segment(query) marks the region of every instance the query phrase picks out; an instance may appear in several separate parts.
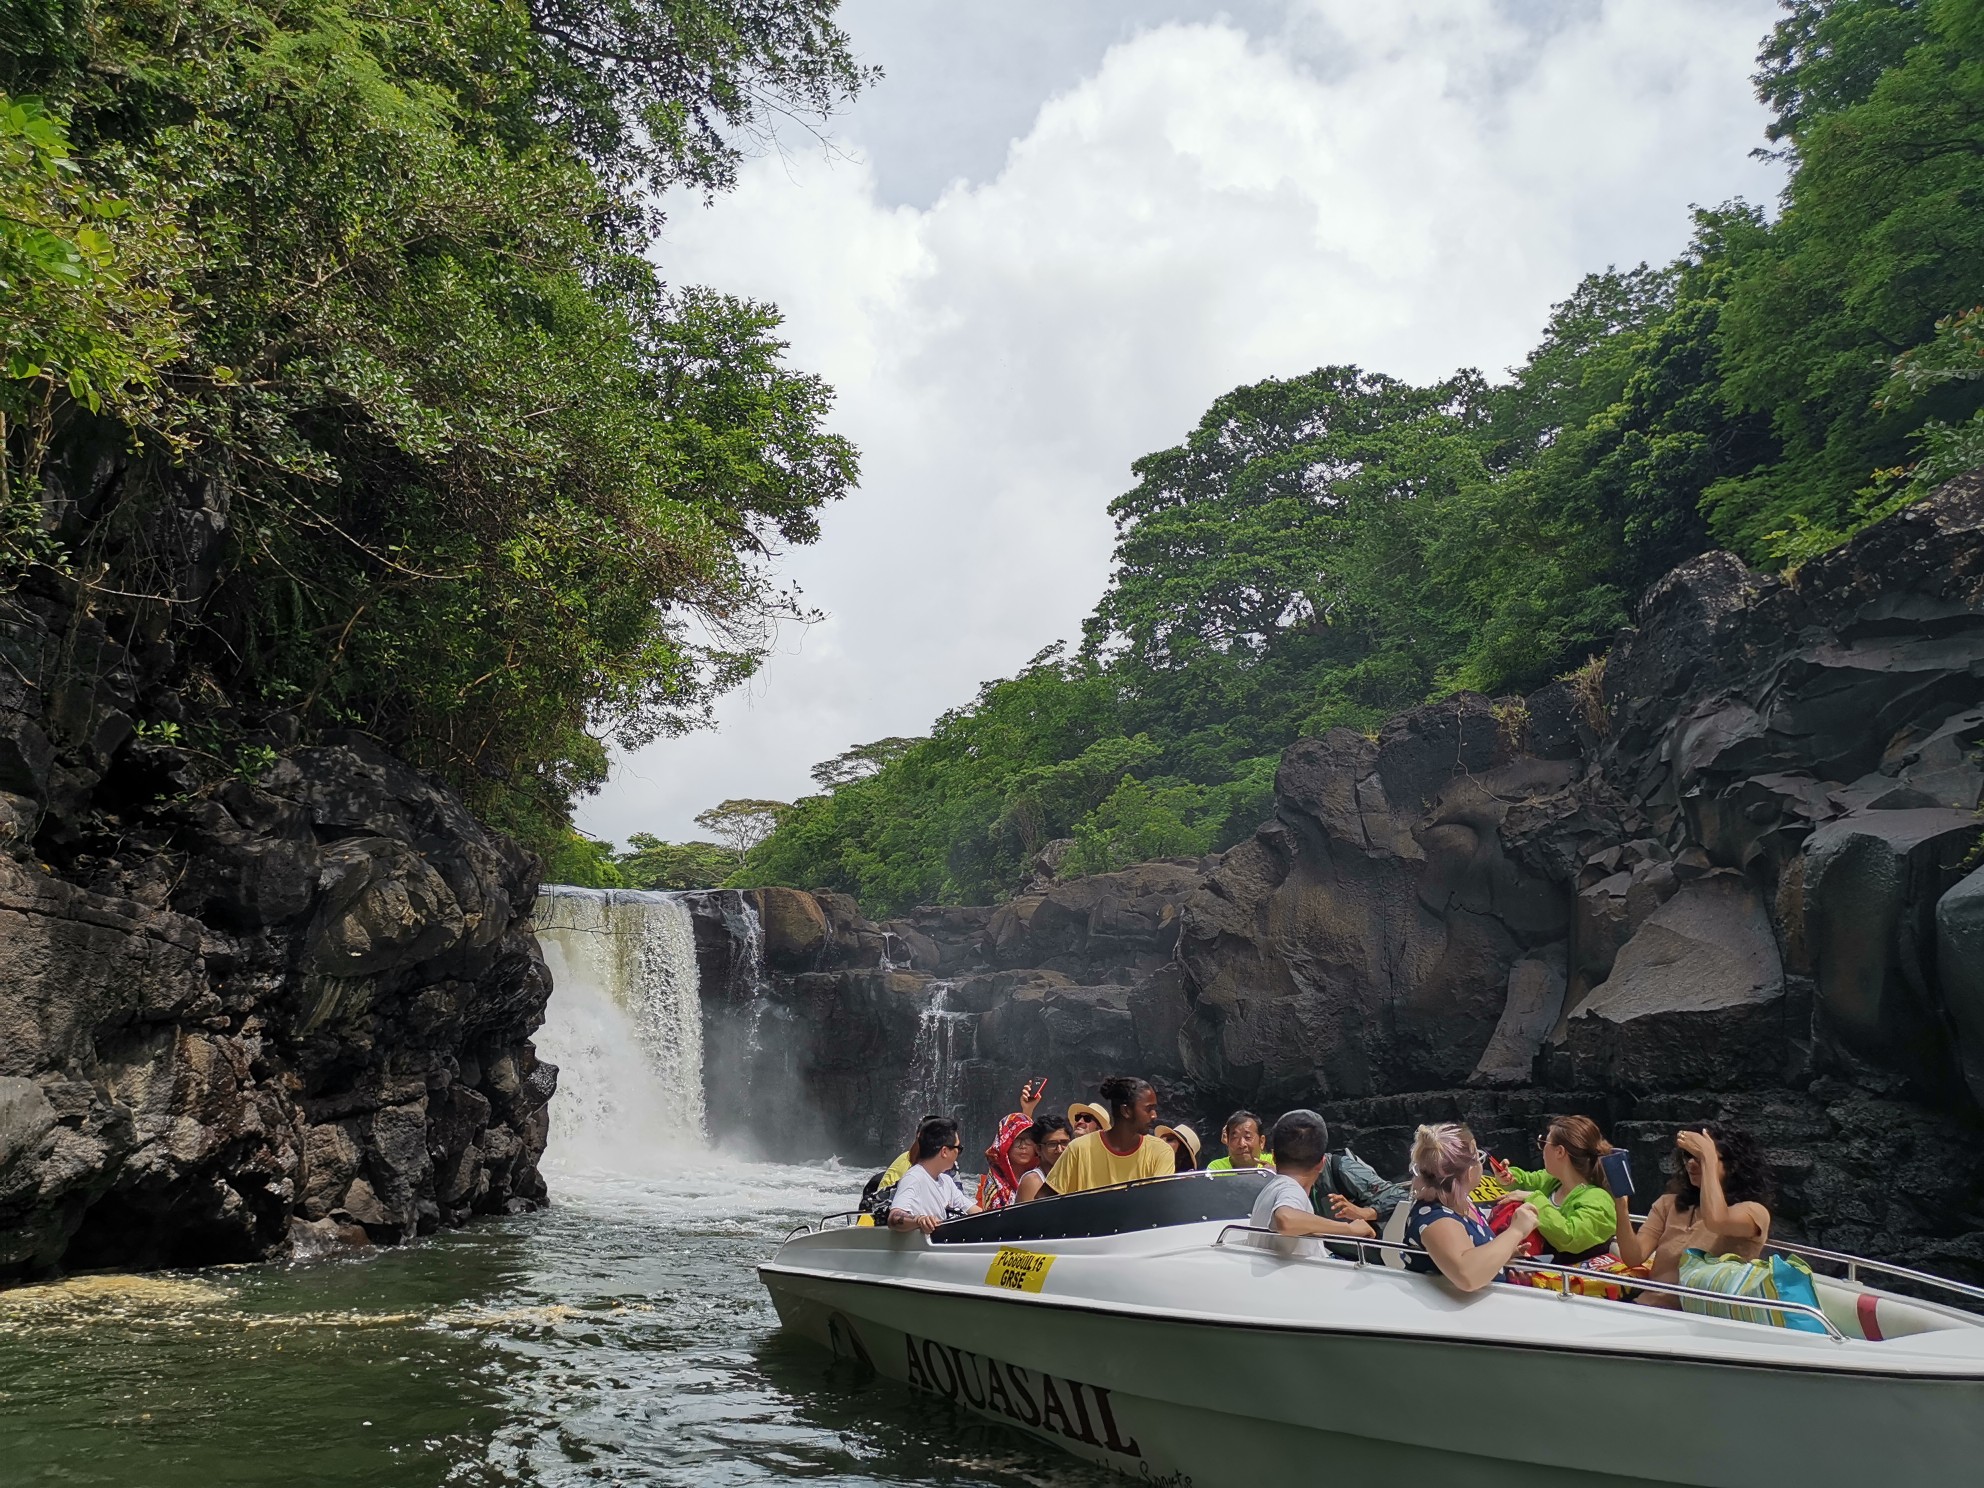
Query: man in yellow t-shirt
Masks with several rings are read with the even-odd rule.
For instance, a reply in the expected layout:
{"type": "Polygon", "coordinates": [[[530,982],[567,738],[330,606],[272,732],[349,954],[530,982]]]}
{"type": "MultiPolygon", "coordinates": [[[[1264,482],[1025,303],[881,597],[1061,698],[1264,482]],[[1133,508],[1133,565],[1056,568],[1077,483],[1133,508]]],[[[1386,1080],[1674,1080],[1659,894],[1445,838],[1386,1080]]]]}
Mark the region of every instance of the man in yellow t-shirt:
{"type": "Polygon", "coordinates": [[[1056,1194],[1069,1194],[1139,1179],[1172,1174],[1175,1164],[1170,1146],[1150,1133],[1157,1120],[1157,1096],[1147,1081],[1131,1077],[1115,1077],[1102,1083],[1099,1091],[1112,1119],[1108,1129],[1083,1135],[1071,1142],[1053,1169],[1050,1185],[1056,1194]]]}

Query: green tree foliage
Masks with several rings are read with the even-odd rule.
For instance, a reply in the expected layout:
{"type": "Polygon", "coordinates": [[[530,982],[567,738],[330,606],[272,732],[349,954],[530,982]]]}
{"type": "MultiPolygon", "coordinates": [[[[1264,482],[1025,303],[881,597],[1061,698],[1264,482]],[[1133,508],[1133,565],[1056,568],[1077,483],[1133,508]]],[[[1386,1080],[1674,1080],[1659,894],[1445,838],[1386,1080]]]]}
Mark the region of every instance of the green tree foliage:
{"type": "Polygon", "coordinates": [[[594,888],[644,887],[630,882],[613,854],[612,845],[569,829],[562,835],[554,839],[544,853],[543,882],[594,888]]]}
{"type": "Polygon", "coordinates": [[[651,834],[635,833],[615,860],[616,869],[627,887],[648,890],[687,890],[720,887],[739,865],[739,857],[729,848],[717,843],[699,840],[682,843],[667,843],[651,834]]]}
{"type": "Polygon", "coordinates": [[[1713,483],[1702,501],[1716,539],[1747,554],[1765,554],[1817,526],[1836,538],[1868,517],[1855,507],[1876,471],[1912,463],[1924,422],[1960,423],[1984,404],[1984,387],[1955,381],[1905,403],[1881,398],[1895,356],[1932,339],[1937,321],[1976,304],[1984,285],[1984,8],[1974,0],[1936,0],[1914,6],[1840,2],[1800,5],[1785,26],[1808,29],[1819,45],[1787,47],[1785,61],[1767,70],[1764,84],[1796,105],[1779,130],[1797,163],[1780,220],[1733,257],[1733,278],[1722,318],[1722,393],[1732,409],[1766,418],[1782,447],[1782,457],[1713,483]]]}
{"type": "Polygon", "coordinates": [[[781,820],[791,809],[789,803],[760,799],[728,799],[694,817],[696,824],[712,834],[734,861],[740,861],[755,847],[771,834],[781,820]]]}
{"type": "Polygon", "coordinates": [[[37,493],[61,408],[73,407],[157,422],[161,369],[184,350],[185,318],[156,278],[171,274],[182,247],[174,204],[152,200],[134,215],[132,201],[90,185],[72,152],[65,127],[36,99],[10,99],[0,93],[0,302],[0,445],[19,456],[0,461],[0,557],[12,569],[57,556],[46,540],[37,493]]]}
{"type": "Polygon", "coordinates": [[[39,392],[38,423],[8,429],[7,483],[79,557],[108,564],[107,588],[164,594],[167,580],[123,534],[202,490],[227,505],[231,546],[201,603],[174,612],[187,686],[209,677],[247,721],[287,711],[308,727],[358,726],[449,777],[497,822],[562,852],[570,797],[604,778],[603,737],[631,744],[701,723],[711,697],[750,673],[790,599],[769,572],[779,550],[817,536],[817,512],[853,482],[855,450],[824,430],[829,390],[788,367],[771,307],[664,283],[647,259],[654,191],[673,185],[723,188],[752,135],[783,115],[817,115],[864,81],[824,0],[135,0],[54,8],[0,36],[0,84],[46,108],[4,136],[7,200],[55,170],[28,226],[46,236],[0,249],[42,298],[7,347],[17,410],[39,392]],[[130,449],[103,504],[85,521],[61,508],[64,463],[92,461],[107,436],[130,449]],[[71,142],[22,132],[65,117],[71,142]]]}
{"type": "Polygon", "coordinates": [[[1761,52],[1757,89],[1776,114],[1768,136],[1794,168],[1778,219],[1741,202],[1697,213],[1692,245],[1674,264],[1589,275],[1552,314],[1537,349],[1499,385],[1466,371],[1424,388],[1340,365],[1242,387],[1220,398],[1180,445],[1136,462],[1134,487],[1116,501],[1116,566],[1074,660],[1046,654],[874,770],[822,766],[822,794],[799,802],[736,879],[838,886],[883,909],[927,899],[989,900],[1022,883],[1045,840],[1073,838],[1064,871],[1105,871],[1142,858],[1208,852],[1241,839],[1268,813],[1276,757],[1299,734],[1341,726],[1373,731],[1389,713],[1460,687],[1492,694],[1531,689],[1569,671],[1588,681],[1640,594],[1674,565],[1719,544],[1760,565],[1802,562],[1984,455],[1984,0],[1791,0],[1761,52]]]}
{"type": "Polygon", "coordinates": [[[873,774],[907,753],[921,739],[893,736],[856,746],[811,768],[811,779],[824,789],[832,789],[873,774]]]}

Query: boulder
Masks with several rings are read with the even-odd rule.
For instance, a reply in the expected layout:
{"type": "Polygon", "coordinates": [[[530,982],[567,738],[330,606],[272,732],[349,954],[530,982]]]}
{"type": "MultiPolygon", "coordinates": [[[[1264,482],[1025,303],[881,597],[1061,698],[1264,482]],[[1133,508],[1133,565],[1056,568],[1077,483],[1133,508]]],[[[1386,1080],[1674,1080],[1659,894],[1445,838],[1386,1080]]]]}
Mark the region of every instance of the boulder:
{"type": "Polygon", "coordinates": [[[767,964],[781,970],[809,970],[827,945],[829,934],[827,917],[814,895],[791,888],[773,887],[751,891],[747,896],[758,914],[763,937],[763,951],[767,964]]]}
{"type": "Polygon", "coordinates": [[[1942,808],[1860,811],[1819,827],[1809,840],[1803,877],[1803,936],[1816,968],[1819,1002],[1825,1027],[1853,1054],[1916,1081],[1929,1094],[1951,1095],[1958,1079],[1950,1052],[1942,993],[1936,978],[1936,905],[1961,877],[1963,861],[1984,831],[1974,814],[1942,808]]]}
{"type": "Polygon", "coordinates": [[[1570,927],[1570,894],[1537,870],[1538,856],[1512,856],[1501,835],[1510,812],[1568,791],[1573,765],[1509,754],[1509,734],[1484,699],[1465,697],[1402,715],[1377,743],[1343,729],[1290,746],[1277,777],[1277,819],[1225,857],[1186,905],[1178,958],[1194,1017],[1180,1039],[1191,1078],[1246,1101],[1272,1105],[1367,1094],[1377,1089],[1456,1085],[1475,1071],[1503,1015],[1511,968],[1528,951],[1565,939],[1570,927]]]}
{"type": "Polygon", "coordinates": [[[1961,1072],[1973,1100],[1984,1107],[1984,866],[1970,873],[1941,897],[1936,906],[1936,964],[1942,997],[1955,1028],[1961,1072]]]}
{"type": "Polygon", "coordinates": [[[1587,1089],[1620,1085],[1628,1089],[1725,1088],[1771,1079],[1783,1061],[1785,981],[1780,956],[1760,895],[1739,877],[1717,875],[1681,885],[1672,898],[1655,910],[1619,953],[1610,975],[1567,1022],[1574,1084],[1587,1089]]]}
{"type": "Polygon", "coordinates": [[[1537,1055],[1563,1015],[1568,978],[1566,946],[1559,942],[1521,957],[1510,968],[1503,1011],[1490,1041],[1466,1083],[1478,1086],[1515,1086],[1530,1083],[1537,1055]]]}
{"type": "Polygon", "coordinates": [[[1040,890],[1020,894],[993,913],[984,931],[988,959],[998,966],[1043,966],[1085,979],[1111,973],[1129,980],[1172,959],[1184,901],[1203,884],[1207,865],[1197,860],[1170,860],[1137,865],[1121,871],[1053,883],[1040,890]]]}

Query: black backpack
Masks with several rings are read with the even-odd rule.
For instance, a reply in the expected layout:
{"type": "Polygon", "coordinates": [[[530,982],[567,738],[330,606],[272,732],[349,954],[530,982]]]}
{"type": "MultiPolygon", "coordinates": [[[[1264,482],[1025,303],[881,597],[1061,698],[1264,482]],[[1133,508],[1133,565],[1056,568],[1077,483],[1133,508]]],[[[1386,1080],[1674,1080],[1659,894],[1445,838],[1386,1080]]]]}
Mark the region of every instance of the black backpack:
{"type": "Polygon", "coordinates": [[[885,1216],[889,1213],[896,1188],[894,1183],[883,1188],[882,1183],[886,1170],[875,1172],[866,1182],[857,1207],[860,1213],[875,1216],[885,1216]]]}

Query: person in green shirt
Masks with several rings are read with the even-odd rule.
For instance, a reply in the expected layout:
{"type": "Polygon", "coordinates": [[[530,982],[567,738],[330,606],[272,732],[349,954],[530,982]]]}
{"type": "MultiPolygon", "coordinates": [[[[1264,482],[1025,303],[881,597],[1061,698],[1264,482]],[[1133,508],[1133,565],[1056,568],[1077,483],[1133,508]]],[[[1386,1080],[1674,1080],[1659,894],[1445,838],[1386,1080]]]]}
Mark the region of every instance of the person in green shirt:
{"type": "Polygon", "coordinates": [[[1595,1123],[1582,1115],[1553,1118],[1540,1140],[1543,1168],[1527,1169],[1492,1160],[1492,1169],[1514,1198],[1532,1203],[1537,1213],[1536,1229],[1558,1263],[1574,1264],[1605,1251],[1617,1232],[1617,1206],[1602,1177],[1601,1158],[1612,1149],[1595,1123]]]}
{"type": "Polygon", "coordinates": [[[1228,1155],[1214,1160],[1207,1165],[1207,1172],[1247,1171],[1258,1168],[1273,1169],[1273,1155],[1263,1151],[1263,1126],[1260,1116],[1243,1108],[1229,1116],[1222,1127],[1221,1138],[1228,1155]]]}

